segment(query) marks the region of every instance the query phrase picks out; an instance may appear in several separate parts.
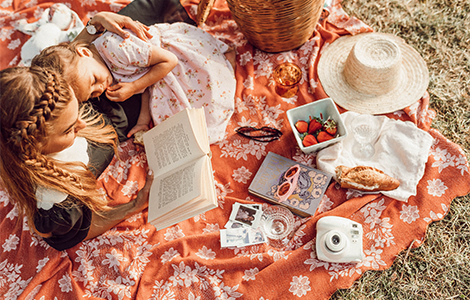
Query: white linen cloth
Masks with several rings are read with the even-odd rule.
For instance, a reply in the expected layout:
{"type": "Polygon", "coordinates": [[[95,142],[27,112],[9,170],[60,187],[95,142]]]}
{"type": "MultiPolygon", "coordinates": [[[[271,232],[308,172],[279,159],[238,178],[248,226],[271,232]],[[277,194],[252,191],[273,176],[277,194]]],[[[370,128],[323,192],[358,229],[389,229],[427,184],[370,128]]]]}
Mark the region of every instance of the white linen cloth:
{"type": "Polygon", "coordinates": [[[400,185],[397,189],[390,191],[381,191],[382,194],[401,201],[407,201],[410,196],[416,195],[417,191],[417,185],[424,174],[425,169],[425,165],[428,159],[430,148],[433,142],[432,136],[428,133],[420,129],[411,122],[391,119],[385,116],[373,116],[380,121],[380,133],[375,143],[375,153],[372,157],[365,159],[360,159],[352,154],[352,148],[356,147],[354,136],[351,129],[352,120],[359,114],[349,111],[342,114],[341,116],[348,131],[347,137],[341,141],[329,147],[323,149],[317,153],[317,168],[323,171],[334,174],[336,166],[343,165],[349,167],[353,167],[361,165],[374,167],[395,178],[400,181],[400,185]]]}

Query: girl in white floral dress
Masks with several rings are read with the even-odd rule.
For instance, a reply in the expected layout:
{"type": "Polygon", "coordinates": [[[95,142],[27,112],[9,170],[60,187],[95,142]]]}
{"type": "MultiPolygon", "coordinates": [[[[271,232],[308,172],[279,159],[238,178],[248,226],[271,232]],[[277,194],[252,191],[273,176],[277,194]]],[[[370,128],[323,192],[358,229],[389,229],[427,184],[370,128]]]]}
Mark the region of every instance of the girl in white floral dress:
{"type": "Polygon", "coordinates": [[[58,60],[63,75],[71,85],[80,101],[85,101],[91,97],[96,97],[105,92],[109,100],[116,101],[124,101],[134,94],[142,92],[142,108],[136,125],[129,133],[128,137],[140,130],[147,130],[151,118],[155,126],[185,108],[204,108],[210,144],[220,141],[224,138],[226,127],[234,109],[234,100],[236,84],[231,58],[235,58],[233,50],[226,44],[199,28],[183,23],[157,24],[150,26],[149,31],[153,37],[148,41],[141,40],[131,33],[129,38],[124,39],[113,33],[107,32],[100,36],[90,45],[78,44],[74,43],[49,47],[40,54],[36,61],[58,60]]]}

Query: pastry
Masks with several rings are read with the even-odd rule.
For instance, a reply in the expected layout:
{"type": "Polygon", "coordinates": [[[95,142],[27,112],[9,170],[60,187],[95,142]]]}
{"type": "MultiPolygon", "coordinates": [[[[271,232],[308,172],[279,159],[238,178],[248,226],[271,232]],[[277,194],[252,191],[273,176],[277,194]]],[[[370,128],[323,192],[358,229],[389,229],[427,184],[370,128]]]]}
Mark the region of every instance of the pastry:
{"type": "Polygon", "coordinates": [[[335,168],[336,176],[336,180],[338,181],[342,188],[354,189],[362,191],[366,191],[370,192],[375,191],[387,191],[396,189],[401,184],[398,180],[386,174],[382,171],[373,167],[367,166],[359,166],[351,168],[341,165],[335,168]]]}

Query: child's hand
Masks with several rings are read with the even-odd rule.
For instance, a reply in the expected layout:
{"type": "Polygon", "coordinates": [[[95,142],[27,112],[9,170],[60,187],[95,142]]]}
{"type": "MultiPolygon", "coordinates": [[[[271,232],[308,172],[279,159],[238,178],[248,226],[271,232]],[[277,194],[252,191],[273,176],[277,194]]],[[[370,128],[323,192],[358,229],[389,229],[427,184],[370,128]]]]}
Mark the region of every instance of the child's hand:
{"type": "Polygon", "coordinates": [[[148,131],[149,129],[149,128],[148,124],[137,124],[130,130],[127,136],[129,138],[137,132],[142,130],[143,131],[148,131]]]}
{"type": "Polygon", "coordinates": [[[136,93],[135,88],[133,83],[122,83],[122,82],[108,87],[106,91],[106,95],[109,100],[116,102],[122,102],[126,100],[132,96],[136,93]]]}

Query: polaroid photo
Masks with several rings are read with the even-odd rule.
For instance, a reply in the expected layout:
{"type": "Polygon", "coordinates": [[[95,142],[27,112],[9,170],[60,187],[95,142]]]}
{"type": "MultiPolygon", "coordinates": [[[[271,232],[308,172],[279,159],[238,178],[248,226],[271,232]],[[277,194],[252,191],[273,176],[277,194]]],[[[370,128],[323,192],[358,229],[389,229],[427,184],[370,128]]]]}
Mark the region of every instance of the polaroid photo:
{"type": "Polygon", "coordinates": [[[249,244],[250,242],[249,232],[250,228],[236,228],[232,229],[224,229],[220,230],[220,234],[221,248],[230,247],[242,247],[245,245],[249,244]]]}
{"type": "Polygon", "coordinates": [[[225,225],[224,227],[227,229],[236,228],[241,228],[250,227],[248,226],[247,225],[240,222],[229,220],[225,225]]]}
{"type": "Polygon", "coordinates": [[[258,228],[261,218],[262,214],[262,210],[256,209],[248,205],[238,203],[234,203],[231,214],[229,220],[238,222],[254,228],[258,228]]]}
{"type": "Polygon", "coordinates": [[[243,228],[236,228],[224,229],[220,230],[220,234],[221,248],[232,247],[243,247],[264,243],[268,242],[263,232],[259,229],[255,229],[248,227],[243,228]]]}
{"type": "Polygon", "coordinates": [[[262,205],[260,204],[243,204],[243,205],[254,208],[255,209],[262,210],[262,205]]]}
{"type": "Polygon", "coordinates": [[[251,229],[249,232],[249,245],[252,245],[266,243],[267,241],[267,239],[264,233],[261,229],[257,228],[258,229],[249,228],[251,229]]]}
{"type": "Polygon", "coordinates": [[[256,203],[250,204],[241,204],[237,202],[236,202],[232,205],[232,209],[234,209],[235,206],[242,205],[244,206],[254,208],[252,209],[262,210],[262,205],[260,204],[254,204],[256,203]]]}

